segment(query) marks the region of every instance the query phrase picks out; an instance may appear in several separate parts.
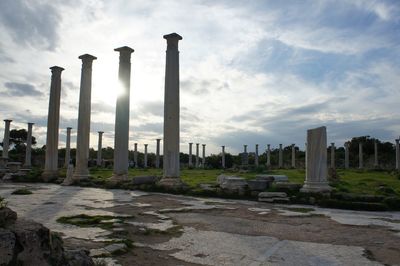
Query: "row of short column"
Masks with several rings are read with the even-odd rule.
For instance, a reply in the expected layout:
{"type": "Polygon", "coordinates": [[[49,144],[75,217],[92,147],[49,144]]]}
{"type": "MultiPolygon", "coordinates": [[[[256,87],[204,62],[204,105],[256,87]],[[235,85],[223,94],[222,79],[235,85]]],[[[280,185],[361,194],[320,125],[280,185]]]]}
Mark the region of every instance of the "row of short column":
{"type": "Polygon", "coordinates": [[[189,168],[195,167],[196,168],[200,168],[201,165],[204,169],[206,165],[206,159],[205,152],[206,144],[202,144],[202,159],[201,164],[200,166],[199,148],[200,143],[196,143],[196,150],[195,161],[195,165],[193,165],[193,153],[192,155],[193,148],[192,150],[193,143],[189,143],[189,159],[188,164],[189,168]]]}

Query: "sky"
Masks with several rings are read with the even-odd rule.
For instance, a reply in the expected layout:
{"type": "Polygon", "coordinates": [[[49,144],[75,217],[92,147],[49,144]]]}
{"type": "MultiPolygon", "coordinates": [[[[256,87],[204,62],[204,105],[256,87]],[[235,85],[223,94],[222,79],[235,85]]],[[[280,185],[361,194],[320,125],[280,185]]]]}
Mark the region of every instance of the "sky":
{"type": "MultiPolygon", "coordinates": [[[[104,131],[103,146],[114,146],[115,109],[118,74],[118,54],[114,49],[125,45],[135,50],[132,56],[130,111],[130,150],[136,141],[142,151],[145,143],[149,144],[149,152],[155,152],[156,139],[163,136],[163,108],[166,40],[162,36],[176,31],[184,39],[179,43],[180,57],[180,151],[188,153],[188,142],[206,144],[206,154],[219,153],[223,144],[230,153],[241,152],[245,143],[250,153],[258,143],[261,151],[269,144],[274,148],[281,143],[285,146],[295,143],[303,150],[307,129],[323,126],[327,127],[328,143],[335,142],[337,147],[353,137],[368,135],[381,140],[393,142],[400,134],[400,2],[396,0],[289,0],[285,1],[267,0],[238,1],[232,0],[187,0],[183,1],[165,0],[144,1],[140,0],[0,0],[0,119],[12,119],[11,129],[27,128],[27,122],[34,122],[33,134],[37,139],[39,148],[45,144],[50,82],[50,67],[55,65],[63,67],[62,80],[59,147],[65,147],[66,127],[73,127],[71,147],[75,147],[78,111],[81,62],[77,56],[88,53],[98,58],[93,64],[92,102],[90,147],[97,149],[97,131],[104,131]]],[[[0,127],[0,140],[4,133],[4,122],[0,127]]]]}

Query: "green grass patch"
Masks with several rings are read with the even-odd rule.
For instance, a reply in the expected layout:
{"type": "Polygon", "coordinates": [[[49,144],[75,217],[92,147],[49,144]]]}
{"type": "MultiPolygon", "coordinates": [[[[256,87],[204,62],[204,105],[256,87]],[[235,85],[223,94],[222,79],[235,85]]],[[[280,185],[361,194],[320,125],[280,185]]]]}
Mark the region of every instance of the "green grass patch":
{"type": "Polygon", "coordinates": [[[16,195],[27,195],[34,194],[31,191],[25,188],[21,188],[23,189],[18,189],[12,192],[11,194],[16,195]]]}
{"type": "Polygon", "coordinates": [[[65,224],[69,224],[81,227],[99,227],[104,229],[108,229],[113,228],[114,219],[132,218],[132,216],[128,217],[109,216],[107,215],[96,215],[92,216],[84,214],[78,214],[80,215],[68,216],[63,216],[57,219],[57,222],[65,224]]]}

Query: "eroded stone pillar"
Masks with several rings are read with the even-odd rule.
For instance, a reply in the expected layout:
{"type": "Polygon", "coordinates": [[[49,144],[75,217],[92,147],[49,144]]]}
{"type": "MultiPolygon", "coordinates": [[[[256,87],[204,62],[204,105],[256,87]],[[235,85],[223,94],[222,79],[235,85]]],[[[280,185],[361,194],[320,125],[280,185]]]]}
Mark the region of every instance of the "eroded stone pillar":
{"type": "Polygon", "coordinates": [[[359,169],[363,169],[363,143],[360,142],[359,145],[359,169]]]}
{"type": "Polygon", "coordinates": [[[67,169],[71,161],[70,151],[71,135],[71,127],[67,127],[66,141],[65,158],[64,167],[67,169]]]}
{"type": "Polygon", "coordinates": [[[331,143],[331,158],[330,167],[333,169],[335,169],[335,143],[331,143]]]}
{"type": "Polygon", "coordinates": [[[196,158],[195,162],[196,164],[196,168],[199,168],[199,143],[196,143],[196,158]]]}
{"type": "Polygon", "coordinates": [[[46,145],[45,160],[45,168],[42,176],[45,181],[49,181],[58,177],[58,151],[59,129],[60,104],[61,88],[61,73],[64,69],[58,66],[54,66],[50,68],[52,73],[51,79],[50,92],[49,105],[47,127],[46,145]]]}
{"type": "Polygon", "coordinates": [[[148,148],[148,144],[144,144],[144,168],[147,168],[148,166],[148,157],[147,153],[148,149],[146,148],[148,148]]]}
{"type": "Polygon", "coordinates": [[[258,167],[259,165],[259,161],[258,150],[258,146],[260,145],[256,144],[255,147],[255,166],[258,167]]]}
{"type": "Polygon", "coordinates": [[[344,144],[345,150],[345,169],[349,169],[349,142],[347,142],[344,144]]]}
{"type": "Polygon", "coordinates": [[[247,167],[248,165],[248,156],[247,149],[247,145],[243,145],[244,151],[243,151],[241,160],[242,162],[242,167],[247,167]]]}
{"type": "Polygon", "coordinates": [[[332,190],[328,183],[327,176],[327,140],[326,127],[318,127],[320,128],[311,129],[307,131],[307,147],[306,156],[307,160],[306,167],[306,179],[303,186],[301,190],[303,192],[327,192],[332,190]]]}
{"type": "Polygon", "coordinates": [[[86,179],[90,176],[88,166],[89,153],[90,133],[91,102],[92,78],[92,66],[93,60],[97,59],[96,57],[88,54],[85,54],[78,57],[82,60],[81,78],[80,91],[79,106],[78,121],[77,133],[76,156],[76,167],[74,172],[73,179],[76,180],[86,179]]]}
{"type": "Polygon", "coordinates": [[[400,139],[396,139],[395,141],[396,143],[395,147],[396,155],[396,169],[399,170],[400,168],[400,147],[399,143],[400,139]]]}
{"type": "Polygon", "coordinates": [[[6,119],[5,121],[4,119],[5,125],[4,135],[3,142],[3,147],[2,158],[4,158],[8,159],[9,143],[10,128],[10,124],[12,121],[13,120],[6,119]]]}
{"type": "Polygon", "coordinates": [[[138,143],[134,143],[134,160],[135,168],[138,168],[138,152],[137,147],[138,143]]]}
{"type": "Polygon", "coordinates": [[[102,137],[104,132],[102,131],[98,131],[98,143],[97,160],[97,166],[102,166],[102,137]]]}
{"type": "Polygon", "coordinates": [[[379,165],[378,160],[378,143],[376,139],[374,142],[374,166],[376,169],[379,165]]]}
{"type": "Polygon", "coordinates": [[[117,181],[121,180],[125,180],[128,178],[129,158],[129,125],[130,103],[130,90],[131,68],[131,55],[134,51],[132,48],[125,46],[113,50],[119,52],[119,74],[118,72],[119,79],[120,93],[117,98],[116,106],[115,123],[114,153],[114,167],[112,179],[117,181]]]}
{"type": "Polygon", "coordinates": [[[192,158],[192,147],[193,143],[189,143],[189,156],[188,167],[191,168],[193,167],[192,158]]]}
{"type": "Polygon", "coordinates": [[[167,41],[166,62],[165,87],[164,110],[164,139],[163,146],[164,144],[163,169],[163,177],[160,182],[161,185],[172,187],[181,186],[182,182],[180,179],[180,155],[179,151],[180,137],[180,106],[179,87],[180,83],[179,78],[179,59],[178,42],[183,39],[181,36],[175,33],[164,35],[164,37],[167,41]]]}
{"type": "Polygon", "coordinates": [[[222,168],[225,169],[226,168],[225,161],[225,146],[222,146],[222,155],[221,153],[222,159],[222,168]]]}
{"type": "Polygon", "coordinates": [[[204,169],[206,165],[205,156],[205,148],[206,144],[202,144],[202,166],[204,169]]]}
{"type": "Polygon", "coordinates": [[[27,139],[26,148],[26,153],[24,167],[29,168],[31,167],[31,156],[32,138],[32,125],[33,127],[34,123],[28,123],[27,139]]]}
{"type": "Polygon", "coordinates": [[[294,168],[296,167],[295,158],[295,144],[292,144],[291,147],[291,167],[294,168]]]}
{"type": "Polygon", "coordinates": [[[270,144],[267,144],[267,167],[270,167],[271,165],[271,153],[270,144]]]}
{"type": "Polygon", "coordinates": [[[156,166],[155,164],[156,168],[160,168],[160,143],[161,139],[156,139],[156,166]]]}
{"type": "Polygon", "coordinates": [[[282,144],[279,144],[279,152],[278,156],[279,154],[278,158],[279,156],[278,160],[279,158],[278,166],[279,168],[283,168],[283,153],[282,144]]]}

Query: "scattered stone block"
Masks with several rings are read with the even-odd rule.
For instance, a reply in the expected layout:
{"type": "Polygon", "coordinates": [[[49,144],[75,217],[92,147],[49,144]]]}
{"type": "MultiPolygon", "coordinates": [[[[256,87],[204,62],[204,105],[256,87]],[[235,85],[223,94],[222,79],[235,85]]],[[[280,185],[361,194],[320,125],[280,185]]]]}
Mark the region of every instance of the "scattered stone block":
{"type": "Polygon", "coordinates": [[[7,162],[7,166],[9,169],[10,173],[16,173],[20,170],[21,164],[20,162],[9,162],[8,164],[7,162]]]}
{"type": "Polygon", "coordinates": [[[157,181],[158,183],[159,177],[155,176],[137,176],[132,179],[132,184],[134,185],[151,184],[156,184],[157,181]]]}
{"type": "Polygon", "coordinates": [[[278,190],[280,189],[285,190],[289,190],[298,191],[303,186],[300,184],[285,182],[277,182],[276,181],[275,186],[278,190]]]}
{"type": "Polygon", "coordinates": [[[249,189],[253,191],[263,191],[269,187],[269,181],[265,180],[249,180],[247,181],[249,189]]]}
{"type": "Polygon", "coordinates": [[[16,238],[14,234],[11,231],[0,228],[0,265],[11,265],[11,262],[13,258],[14,249],[16,244],[16,238]]]}
{"type": "Polygon", "coordinates": [[[288,195],[284,192],[262,192],[258,194],[259,198],[286,198],[287,196],[288,195]]]}
{"type": "Polygon", "coordinates": [[[274,178],[270,175],[257,175],[255,176],[256,180],[266,180],[270,182],[273,182],[274,180],[274,178]]]}

